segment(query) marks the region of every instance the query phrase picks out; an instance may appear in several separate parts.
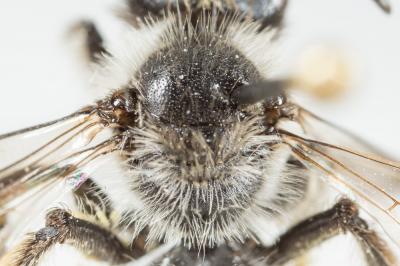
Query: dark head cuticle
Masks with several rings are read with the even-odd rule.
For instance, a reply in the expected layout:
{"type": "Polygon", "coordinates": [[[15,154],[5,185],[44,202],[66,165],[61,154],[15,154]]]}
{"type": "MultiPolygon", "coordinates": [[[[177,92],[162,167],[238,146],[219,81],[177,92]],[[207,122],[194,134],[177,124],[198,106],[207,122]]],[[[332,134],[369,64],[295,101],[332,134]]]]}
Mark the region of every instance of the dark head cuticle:
{"type": "Polygon", "coordinates": [[[184,48],[167,48],[155,53],[140,70],[139,79],[145,99],[144,105],[148,111],[162,122],[177,126],[202,127],[224,126],[233,115],[238,113],[237,107],[230,99],[230,93],[237,87],[259,78],[259,74],[254,65],[248,61],[234,47],[216,48],[206,44],[193,43],[184,48]]]}

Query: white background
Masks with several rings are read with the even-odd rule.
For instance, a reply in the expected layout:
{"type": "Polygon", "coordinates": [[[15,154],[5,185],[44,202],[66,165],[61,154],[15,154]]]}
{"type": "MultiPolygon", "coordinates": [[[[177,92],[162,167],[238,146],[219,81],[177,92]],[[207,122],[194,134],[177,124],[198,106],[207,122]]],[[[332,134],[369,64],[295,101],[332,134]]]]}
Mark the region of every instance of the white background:
{"type": "MultiPolygon", "coordinates": [[[[388,17],[369,0],[291,0],[287,15],[287,28],[283,37],[281,62],[283,69],[292,69],[297,57],[303,49],[316,44],[330,45],[344,52],[354,67],[354,80],[353,85],[344,96],[336,101],[328,102],[319,102],[315,99],[305,99],[306,106],[320,115],[345,127],[400,158],[400,11],[400,2],[394,3],[394,13],[388,17]]],[[[104,0],[8,0],[0,0],[0,134],[12,130],[57,118],[72,112],[93,100],[88,89],[89,78],[78,63],[79,57],[74,54],[66,34],[70,26],[81,18],[93,18],[107,34],[110,9],[118,1],[104,0]]]]}

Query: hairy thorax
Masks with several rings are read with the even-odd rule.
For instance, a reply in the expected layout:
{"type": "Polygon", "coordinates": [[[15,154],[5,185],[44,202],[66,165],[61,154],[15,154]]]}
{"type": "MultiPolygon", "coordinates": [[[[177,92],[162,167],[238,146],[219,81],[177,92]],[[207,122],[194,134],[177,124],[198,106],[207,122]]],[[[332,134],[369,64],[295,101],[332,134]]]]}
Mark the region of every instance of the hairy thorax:
{"type": "Polygon", "coordinates": [[[160,239],[165,237],[169,240],[178,241],[182,239],[187,245],[194,245],[211,246],[226,239],[241,240],[246,236],[247,229],[241,217],[252,209],[256,203],[255,195],[264,186],[270,172],[268,161],[275,154],[271,148],[275,140],[273,137],[263,135],[263,128],[260,124],[260,119],[254,118],[236,122],[232,127],[222,132],[219,137],[209,143],[199,131],[191,130],[188,137],[181,137],[181,133],[173,129],[144,128],[135,132],[135,150],[130,155],[130,173],[132,177],[132,189],[139,194],[146,207],[138,213],[138,224],[150,224],[150,234],[156,234],[150,238],[160,239]]]}
{"type": "Polygon", "coordinates": [[[256,217],[269,218],[280,214],[290,204],[300,199],[303,187],[302,182],[287,164],[287,153],[276,142],[276,137],[266,135],[262,117],[251,117],[238,120],[210,141],[200,132],[191,128],[185,135],[173,128],[157,128],[148,124],[132,133],[134,137],[133,144],[135,148],[129,155],[129,173],[131,180],[131,189],[141,197],[144,207],[135,213],[132,218],[139,231],[146,226],[149,230],[149,239],[155,241],[163,240],[179,242],[183,241],[186,246],[203,246],[210,247],[228,240],[241,241],[251,236],[247,220],[256,217]]]}

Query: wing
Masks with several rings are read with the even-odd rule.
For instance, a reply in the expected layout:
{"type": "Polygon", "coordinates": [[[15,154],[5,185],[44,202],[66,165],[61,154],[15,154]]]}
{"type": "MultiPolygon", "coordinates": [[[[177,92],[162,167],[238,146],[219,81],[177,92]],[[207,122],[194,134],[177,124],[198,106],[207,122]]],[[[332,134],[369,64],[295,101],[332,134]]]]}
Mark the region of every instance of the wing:
{"type": "Polygon", "coordinates": [[[310,170],[318,172],[320,177],[343,193],[352,198],[354,198],[363,209],[374,217],[395,243],[400,246],[400,164],[395,162],[391,162],[374,155],[367,155],[366,153],[356,152],[352,149],[348,148],[350,146],[371,154],[376,154],[376,150],[354,136],[340,129],[310,113],[300,109],[297,118],[297,122],[301,124],[305,132],[307,137],[297,135],[282,129],[278,130],[283,142],[291,148],[295,156],[303,162],[310,170]],[[321,137],[327,139],[327,141],[320,141],[321,137]],[[308,136],[318,139],[318,140],[308,138],[308,136]]]}
{"type": "Polygon", "coordinates": [[[316,140],[332,144],[346,147],[356,151],[361,152],[368,154],[372,154],[384,158],[389,158],[389,155],[369,143],[365,140],[343,128],[333,123],[326,120],[307,110],[300,106],[296,105],[296,109],[298,110],[298,121],[301,125],[306,135],[316,140]]]}
{"type": "Polygon", "coordinates": [[[120,136],[108,136],[102,133],[106,127],[96,112],[96,107],[89,107],[85,109],[55,121],[21,130],[0,136],[0,214],[6,212],[24,200],[24,195],[28,194],[30,198],[36,193],[40,193],[58,182],[66,181],[73,190],[83,183],[96,166],[95,159],[109,153],[116,151],[121,140],[120,136]]]}

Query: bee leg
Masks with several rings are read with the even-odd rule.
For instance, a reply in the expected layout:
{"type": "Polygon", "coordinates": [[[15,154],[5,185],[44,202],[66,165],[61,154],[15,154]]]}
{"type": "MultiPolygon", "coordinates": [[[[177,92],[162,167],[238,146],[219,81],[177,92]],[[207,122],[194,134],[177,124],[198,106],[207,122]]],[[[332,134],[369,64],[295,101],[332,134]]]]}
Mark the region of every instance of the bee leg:
{"type": "Polygon", "coordinates": [[[78,189],[74,191],[75,200],[80,212],[81,212],[92,217],[95,217],[97,221],[106,227],[110,228],[114,224],[113,217],[113,210],[111,205],[106,194],[91,178],[87,179],[78,189]]]}
{"type": "Polygon", "coordinates": [[[6,223],[6,218],[5,214],[0,214],[0,230],[3,228],[6,223]]]}
{"type": "Polygon", "coordinates": [[[359,217],[357,208],[351,200],[347,199],[342,199],[330,209],[324,212],[320,213],[301,222],[282,235],[277,243],[272,246],[265,249],[257,249],[256,254],[266,258],[267,265],[281,265],[291,260],[298,258],[307,253],[311,249],[318,246],[323,242],[337,235],[347,233],[351,233],[361,246],[364,252],[366,260],[370,266],[384,266],[395,265],[395,260],[393,255],[384,242],[377,233],[370,229],[366,221],[359,217]]]}
{"type": "Polygon", "coordinates": [[[82,53],[85,58],[87,63],[99,63],[105,55],[109,54],[104,46],[104,42],[103,38],[94,23],[90,21],[85,20],[78,23],[72,27],[71,31],[71,35],[77,35],[79,38],[79,45],[82,49],[82,53]]]}
{"type": "MultiPolygon", "coordinates": [[[[127,214],[121,214],[113,209],[104,190],[96,184],[93,180],[89,178],[74,192],[75,199],[80,212],[83,214],[96,219],[96,222],[107,228],[119,228],[130,233],[134,234],[136,229],[135,224],[125,219],[126,215],[133,216],[133,213],[127,214]]],[[[133,253],[136,257],[140,256],[144,253],[147,235],[147,230],[142,230],[136,237],[130,246],[134,248],[133,253]]]]}
{"type": "Polygon", "coordinates": [[[276,2],[280,3],[275,5],[277,6],[273,8],[271,13],[261,20],[261,28],[259,29],[263,29],[267,27],[280,28],[283,26],[283,21],[285,13],[289,0],[282,0],[280,1],[276,1],[276,2]]]}
{"type": "Polygon", "coordinates": [[[376,3],[384,12],[389,13],[391,12],[391,6],[388,0],[374,0],[376,3]]]}
{"type": "MultiPolygon", "coordinates": [[[[4,240],[2,235],[1,234],[3,228],[5,227],[6,223],[6,215],[4,214],[0,214],[0,243],[4,243],[4,240]]],[[[4,244],[0,244],[0,257],[4,254],[5,250],[3,249],[5,249],[4,244]]]]}
{"type": "Polygon", "coordinates": [[[135,251],[135,254],[128,248],[111,232],[95,224],[93,224],[85,220],[74,217],[68,212],[62,209],[54,209],[49,212],[46,217],[46,226],[35,233],[29,235],[13,253],[7,259],[8,265],[17,266],[28,265],[32,266],[37,265],[41,257],[52,247],[56,244],[69,244],[86,254],[99,260],[109,262],[113,264],[120,264],[129,262],[138,256],[140,252],[135,251]]]}

